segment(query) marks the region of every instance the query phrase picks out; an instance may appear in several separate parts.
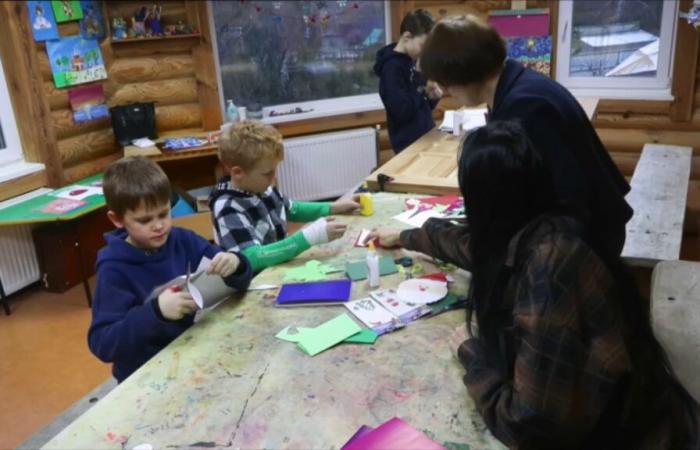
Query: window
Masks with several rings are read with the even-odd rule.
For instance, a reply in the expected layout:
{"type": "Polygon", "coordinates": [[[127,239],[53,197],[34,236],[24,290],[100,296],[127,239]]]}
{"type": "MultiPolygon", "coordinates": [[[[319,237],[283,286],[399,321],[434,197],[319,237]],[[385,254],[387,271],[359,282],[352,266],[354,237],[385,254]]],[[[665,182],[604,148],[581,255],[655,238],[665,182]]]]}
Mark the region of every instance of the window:
{"type": "Polygon", "coordinates": [[[590,95],[614,98],[670,99],[672,57],[678,1],[653,0],[562,0],[559,6],[559,28],[557,59],[557,80],[579,95],[590,95]]]}
{"type": "Polygon", "coordinates": [[[330,114],[340,114],[365,109],[381,109],[382,105],[378,95],[378,79],[373,72],[376,51],[387,43],[387,18],[385,1],[283,1],[209,2],[213,29],[221,91],[224,99],[232,99],[237,106],[246,106],[250,113],[262,107],[266,117],[275,110],[270,122],[298,119],[330,114]],[[298,113],[277,115],[292,110],[298,113]]]}
{"type": "Polygon", "coordinates": [[[27,163],[24,162],[23,153],[12,106],[10,99],[9,90],[6,82],[1,58],[0,61],[0,182],[19,177],[43,169],[43,164],[27,163]]]}
{"type": "Polygon", "coordinates": [[[9,91],[6,83],[2,66],[2,61],[0,61],[0,166],[10,164],[22,160],[22,153],[13,111],[9,95],[9,91]]]}

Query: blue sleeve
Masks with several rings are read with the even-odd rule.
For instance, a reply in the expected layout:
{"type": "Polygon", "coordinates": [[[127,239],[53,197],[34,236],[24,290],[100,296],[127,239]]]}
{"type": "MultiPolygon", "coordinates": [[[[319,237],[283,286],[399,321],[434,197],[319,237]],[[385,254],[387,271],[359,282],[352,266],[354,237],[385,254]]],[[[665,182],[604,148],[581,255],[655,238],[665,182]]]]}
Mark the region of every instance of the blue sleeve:
{"type": "Polygon", "coordinates": [[[137,293],[129,289],[130,283],[121,272],[108,266],[99,272],[92,308],[92,321],[88,334],[88,344],[90,349],[101,361],[108,362],[130,359],[145,343],[162,334],[162,327],[167,323],[158,317],[151,302],[142,303],[144,299],[139,298],[137,293]]]}
{"type": "Polygon", "coordinates": [[[410,122],[417,113],[421,107],[426,101],[426,97],[413,86],[410,80],[410,72],[406,71],[403,65],[387,63],[383,68],[380,80],[380,91],[386,111],[390,114],[397,120],[402,123],[410,122]]]}

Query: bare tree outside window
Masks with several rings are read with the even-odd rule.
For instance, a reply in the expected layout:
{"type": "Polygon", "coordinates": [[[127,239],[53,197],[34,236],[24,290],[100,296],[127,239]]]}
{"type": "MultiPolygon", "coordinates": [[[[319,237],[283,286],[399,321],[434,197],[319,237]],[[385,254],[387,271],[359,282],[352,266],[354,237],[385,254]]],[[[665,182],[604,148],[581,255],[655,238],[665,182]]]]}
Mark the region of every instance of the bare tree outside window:
{"type": "Polygon", "coordinates": [[[384,1],[347,1],[326,1],[211,2],[224,98],[231,98],[239,107],[258,103],[261,107],[291,103],[375,93],[378,88],[378,80],[372,72],[376,51],[385,45],[385,18],[384,1]]]}

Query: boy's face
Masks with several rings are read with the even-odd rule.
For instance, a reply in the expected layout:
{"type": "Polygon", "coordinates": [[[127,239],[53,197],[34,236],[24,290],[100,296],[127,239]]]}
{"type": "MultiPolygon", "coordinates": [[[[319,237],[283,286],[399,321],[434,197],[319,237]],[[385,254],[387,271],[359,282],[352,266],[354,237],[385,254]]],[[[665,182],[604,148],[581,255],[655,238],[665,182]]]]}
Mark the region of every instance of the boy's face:
{"type": "Polygon", "coordinates": [[[268,187],[274,183],[279,162],[278,160],[259,160],[251,169],[245,170],[238,166],[232,167],[230,171],[232,181],[234,186],[239,189],[258,194],[266,191],[268,187]]]}
{"type": "Polygon", "coordinates": [[[427,34],[412,36],[410,33],[406,32],[407,36],[404,47],[408,56],[415,60],[419,58],[422,52],[423,47],[427,38],[427,34]]]}
{"type": "Polygon", "coordinates": [[[154,208],[146,208],[143,203],[135,210],[127,210],[121,217],[112,211],[108,211],[108,217],[116,227],[125,228],[128,234],[127,242],[138,248],[148,250],[154,250],[159,248],[165,244],[172,226],[171,209],[169,202],[167,202],[154,208]]]}

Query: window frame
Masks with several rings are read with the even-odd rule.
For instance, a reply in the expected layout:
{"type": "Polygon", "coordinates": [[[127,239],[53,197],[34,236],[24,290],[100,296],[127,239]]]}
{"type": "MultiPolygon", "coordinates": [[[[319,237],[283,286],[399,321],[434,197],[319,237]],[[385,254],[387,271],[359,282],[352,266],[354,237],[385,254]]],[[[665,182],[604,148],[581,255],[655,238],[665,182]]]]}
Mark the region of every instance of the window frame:
{"type": "MultiPolygon", "coordinates": [[[[372,111],[384,108],[378,92],[371,94],[364,94],[352,96],[321,99],[292,103],[267,106],[263,106],[263,123],[276,124],[311,119],[372,111]],[[287,110],[294,107],[299,107],[303,109],[313,109],[313,111],[306,113],[269,117],[270,110],[287,110]]],[[[212,0],[207,0],[207,13],[209,17],[211,39],[217,82],[220,109],[222,113],[223,122],[225,123],[226,101],[224,93],[219,59],[218,42],[215,35],[216,29],[213,15],[212,0]]],[[[384,0],[385,45],[392,43],[391,10],[391,1],[384,0]]],[[[379,83],[377,79],[377,91],[379,83]]]]}
{"type": "Polygon", "coordinates": [[[573,0],[560,0],[558,7],[556,66],[555,79],[575,94],[581,96],[591,96],[618,99],[657,100],[672,100],[673,66],[674,62],[679,6],[679,1],[663,1],[657,72],[655,78],[609,77],[573,77],[569,75],[572,31],[573,0]]]}
{"type": "Polygon", "coordinates": [[[23,153],[20,139],[9,91],[6,80],[1,56],[0,58],[0,125],[5,142],[6,148],[0,150],[0,167],[23,161],[23,153]]]}

